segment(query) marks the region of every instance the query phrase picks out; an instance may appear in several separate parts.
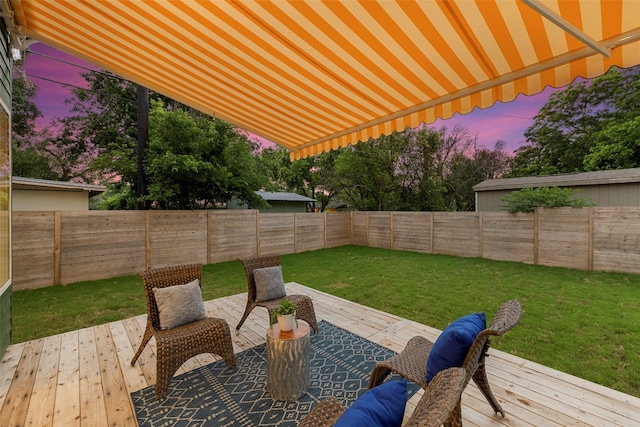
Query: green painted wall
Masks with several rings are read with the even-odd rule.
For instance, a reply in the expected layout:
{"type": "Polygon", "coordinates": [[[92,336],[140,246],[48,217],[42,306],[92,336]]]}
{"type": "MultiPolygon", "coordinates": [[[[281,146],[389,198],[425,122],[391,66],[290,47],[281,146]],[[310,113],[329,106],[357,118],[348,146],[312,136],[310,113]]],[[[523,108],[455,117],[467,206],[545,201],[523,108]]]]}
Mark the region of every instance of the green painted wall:
{"type": "Polygon", "coordinates": [[[259,209],[261,213],[306,213],[306,202],[290,202],[270,201],[271,208],[261,208],[259,209]]]}
{"type": "Polygon", "coordinates": [[[9,286],[7,290],[0,295],[0,358],[5,351],[12,341],[12,286],[9,286]]]}

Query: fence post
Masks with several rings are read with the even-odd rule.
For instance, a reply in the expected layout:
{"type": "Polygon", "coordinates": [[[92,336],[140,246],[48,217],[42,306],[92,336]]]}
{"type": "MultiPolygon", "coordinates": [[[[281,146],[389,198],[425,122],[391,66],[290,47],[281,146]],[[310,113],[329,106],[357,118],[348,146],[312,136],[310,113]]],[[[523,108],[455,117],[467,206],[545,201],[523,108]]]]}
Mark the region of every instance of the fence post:
{"type": "Polygon", "coordinates": [[[354,225],[353,216],[354,211],[350,211],[349,213],[350,225],[349,223],[350,231],[350,244],[353,245],[353,223],[354,225]]]}
{"type": "Polygon", "coordinates": [[[394,249],[394,212],[390,212],[390,248],[393,249],[394,249]]]}
{"type": "Polygon", "coordinates": [[[534,213],[534,231],[533,229],[534,234],[533,255],[533,263],[534,265],[538,265],[538,256],[539,234],[539,208],[535,208],[534,213]]]}
{"type": "Polygon", "coordinates": [[[293,213],[293,225],[294,229],[293,233],[294,241],[294,253],[298,253],[298,247],[297,218],[298,213],[293,213]]]}
{"type": "Polygon", "coordinates": [[[366,246],[369,247],[370,247],[370,214],[367,210],[366,215],[366,246]]]}
{"type": "Polygon", "coordinates": [[[207,239],[207,264],[211,264],[212,262],[212,258],[211,254],[212,250],[211,240],[212,234],[211,232],[212,228],[212,212],[211,210],[207,210],[207,233],[206,231],[207,239]]]}
{"type": "Polygon", "coordinates": [[[588,239],[588,270],[593,272],[594,266],[594,207],[588,207],[589,211],[588,222],[589,220],[588,239]]]}
{"type": "Polygon", "coordinates": [[[260,255],[260,215],[259,210],[256,209],[254,210],[256,218],[255,220],[256,228],[256,255],[260,255]]]}
{"type": "Polygon", "coordinates": [[[483,258],[483,214],[482,212],[478,212],[478,217],[479,237],[478,235],[479,243],[479,257],[483,258]]]}
{"type": "Polygon", "coordinates": [[[327,242],[327,216],[326,212],[323,212],[323,222],[324,226],[323,231],[324,229],[324,241],[323,248],[327,248],[328,247],[327,242]]]}
{"type": "Polygon", "coordinates": [[[54,285],[61,285],[61,211],[55,211],[54,214],[54,285]]]}
{"type": "Polygon", "coordinates": [[[430,212],[429,214],[430,218],[430,253],[434,255],[434,250],[435,246],[434,241],[434,218],[435,214],[434,212],[430,212]]]}
{"type": "Polygon", "coordinates": [[[150,216],[151,212],[147,209],[145,212],[145,266],[146,270],[151,269],[151,258],[150,237],[150,216]]]}

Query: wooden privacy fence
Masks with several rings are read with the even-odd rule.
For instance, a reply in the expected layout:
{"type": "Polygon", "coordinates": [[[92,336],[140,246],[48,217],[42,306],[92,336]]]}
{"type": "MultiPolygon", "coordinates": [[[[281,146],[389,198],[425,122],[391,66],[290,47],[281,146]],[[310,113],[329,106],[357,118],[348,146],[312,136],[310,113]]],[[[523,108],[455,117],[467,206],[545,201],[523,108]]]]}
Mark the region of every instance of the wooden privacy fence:
{"type": "Polygon", "coordinates": [[[13,212],[12,236],[13,240],[13,287],[17,290],[134,274],[140,270],[194,262],[206,264],[234,260],[239,257],[271,252],[287,254],[350,244],[350,213],[336,213],[329,215],[301,213],[260,214],[258,210],[204,211],[93,211],[71,212],[13,212]]]}
{"type": "Polygon", "coordinates": [[[13,289],[32,288],[132,274],[144,269],[196,262],[205,264],[234,260],[239,257],[272,252],[287,254],[351,244],[392,249],[509,261],[592,270],[640,273],[640,208],[633,207],[540,209],[531,214],[511,214],[504,212],[464,213],[434,212],[360,212],[323,214],[301,213],[260,213],[256,210],[224,211],[94,211],[72,212],[14,212],[12,229],[13,249],[13,289]]]}
{"type": "Polygon", "coordinates": [[[556,266],[587,270],[640,273],[640,207],[592,207],[588,208],[569,208],[537,209],[535,213],[479,212],[470,213],[460,212],[352,212],[352,243],[366,246],[469,257],[477,257],[550,266],[556,266]]]}

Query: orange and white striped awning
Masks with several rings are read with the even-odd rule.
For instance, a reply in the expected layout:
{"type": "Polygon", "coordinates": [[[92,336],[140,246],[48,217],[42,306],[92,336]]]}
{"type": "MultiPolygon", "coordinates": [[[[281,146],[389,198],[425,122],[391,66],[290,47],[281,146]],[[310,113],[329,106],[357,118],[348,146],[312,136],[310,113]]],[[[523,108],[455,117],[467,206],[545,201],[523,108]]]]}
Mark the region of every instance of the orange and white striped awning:
{"type": "Polygon", "coordinates": [[[511,101],[519,94],[536,94],[547,86],[562,87],[578,77],[594,77],[607,71],[612,66],[627,67],[640,64],[640,0],[498,0],[348,1],[100,0],[4,0],[3,12],[10,8],[12,33],[16,40],[34,39],[49,44],[135,82],[250,131],[289,149],[293,160],[410,127],[493,105],[497,101],[511,101]]]}

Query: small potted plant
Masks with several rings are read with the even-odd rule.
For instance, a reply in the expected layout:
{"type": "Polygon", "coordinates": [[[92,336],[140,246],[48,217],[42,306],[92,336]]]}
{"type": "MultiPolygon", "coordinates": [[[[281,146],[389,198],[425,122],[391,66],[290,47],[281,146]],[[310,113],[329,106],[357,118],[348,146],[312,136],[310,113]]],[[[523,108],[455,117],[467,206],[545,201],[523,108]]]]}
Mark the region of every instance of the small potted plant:
{"type": "Polygon", "coordinates": [[[291,301],[287,299],[283,299],[280,303],[272,312],[272,318],[274,321],[276,317],[281,330],[282,331],[288,331],[292,330],[296,326],[297,328],[296,308],[295,304],[291,301]]]}

